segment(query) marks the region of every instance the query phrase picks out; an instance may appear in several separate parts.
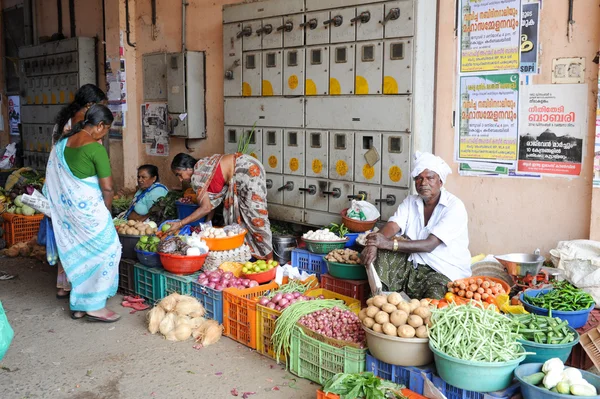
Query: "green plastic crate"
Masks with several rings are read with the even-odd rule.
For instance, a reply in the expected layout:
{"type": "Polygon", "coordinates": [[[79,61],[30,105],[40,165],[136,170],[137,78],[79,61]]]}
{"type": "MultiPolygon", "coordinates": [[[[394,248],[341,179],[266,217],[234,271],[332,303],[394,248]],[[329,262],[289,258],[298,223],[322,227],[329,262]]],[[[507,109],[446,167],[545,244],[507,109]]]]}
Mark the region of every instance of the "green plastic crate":
{"type": "Polygon", "coordinates": [[[302,378],[305,378],[322,385],[335,374],[340,373],[359,373],[365,371],[367,349],[358,349],[348,346],[342,348],[338,348],[317,340],[306,335],[298,326],[294,326],[292,332],[290,354],[288,358],[288,363],[290,372],[302,378]]]}
{"type": "Polygon", "coordinates": [[[175,292],[176,292],[182,295],[191,295],[192,291],[191,286],[192,281],[196,281],[198,276],[200,272],[190,275],[177,275],[163,270],[161,274],[162,274],[163,283],[165,288],[165,296],[167,296],[175,292]]]}
{"type": "Polygon", "coordinates": [[[161,299],[165,297],[165,290],[164,281],[162,277],[160,269],[150,268],[139,263],[134,264],[134,279],[135,293],[147,300],[149,304],[153,305],[161,299]]]}

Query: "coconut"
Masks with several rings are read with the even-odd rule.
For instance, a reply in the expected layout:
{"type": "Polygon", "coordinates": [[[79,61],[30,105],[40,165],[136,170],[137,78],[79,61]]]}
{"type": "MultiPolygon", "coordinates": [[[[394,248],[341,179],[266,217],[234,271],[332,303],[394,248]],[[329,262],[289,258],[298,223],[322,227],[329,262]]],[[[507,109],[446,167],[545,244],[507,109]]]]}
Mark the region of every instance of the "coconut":
{"type": "Polygon", "coordinates": [[[178,325],[176,329],[174,331],[175,337],[176,337],[178,341],[184,341],[190,338],[191,334],[192,334],[192,330],[189,324],[186,321],[186,323],[178,325]]]}
{"type": "Polygon", "coordinates": [[[156,306],[147,313],[148,329],[151,334],[155,334],[159,331],[160,324],[166,315],[165,310],[158,306],[156,306]]]}
{"type": "Polygon", "coordinates": [[[175,309],[176,304],[177,306],[177,301],[176,297],[172,294],[164,298],[159,302],[158,306],[162,307],[165,311],[166,312],[170,312],[175,309]]]}
{"type": "Polygon", "coordinates": [[[196,315],[204,312],[204,307],[193,297],[193,301],[189,300],[180,300],[175,307],[175,311],[178,315],[182,316],[186,316],[192,314],[192,313],[196,315]]]}
{"type": "Polygon", "coordinates": [[[159,326],[159,330],[161,334],[165,336],[175,328],[175,323],[176,315],[173,313],[167,313],[165,317],[161,322],[159,326]]]}
{"type": "Polygon", "coordinates": [[[207,320],[201,317],[197,317],[190,320],[189,323],[193,330],[197,329],[207,320]]]}

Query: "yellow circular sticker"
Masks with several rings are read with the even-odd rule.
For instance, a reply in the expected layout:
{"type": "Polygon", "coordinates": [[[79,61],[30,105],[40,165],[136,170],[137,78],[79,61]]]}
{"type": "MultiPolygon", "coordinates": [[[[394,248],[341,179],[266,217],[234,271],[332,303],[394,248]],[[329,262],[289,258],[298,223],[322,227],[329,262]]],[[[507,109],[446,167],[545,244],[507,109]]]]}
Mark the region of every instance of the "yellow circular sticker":
{"type": "Polygon", "coordinates": [[[373,167],[368,164],[365,164],[362,169],[362,173],[364,178],[368,180],[372,179],[374,177],[375,173],[375,171],[373,167]]]}
{"type": "Polygon", "coordinates": [[[272,155],[268,158],[268,163],[271,168],[276,168],[278,163],[278,160],[276,156],[272,155]]]}
{"type": "Polygon", "coordinates": [[[330,78],[330,95],[340,95],[341,93],[341,86],[339,82],[336,78],[330,78]]]}
{"type": "Polygon", "coordinates": [[[263,80],[262,83],[262,96],[274,96],[273,89],[271,82],[267,80],[263,80]]]}
{"type": "Polygon", "coordinates": [[[291,158],[289,164],[289,166],[290,170],[294,172],[298,170],[299,166],[299,162],[297,158],[291,158]]]}
{"type": "Polygon", "coordinates": [[[361,95],[369,94],[369,86],[367,81],[364,77],[360,76],[357,75],[355,81],[356,90],[355,88],[355,94],[360,95],[361,95]]]}
{"type": "Polygon", "coordinates": [[[308,95],[315,95],[317,94],[317,90],[316,85],[313,80],[309,79],[306,79],[305,84],[305,94],[308,95]]]}
{"type": "Polygon", "coordinates": [[[299,82],[298,77],[295,75],[291,75],[288,79],[288,86],[291,90],[295,90],[298,86],[299,82]]]}
{"type": "Polygon", "coordinates": [[[257,155],[253,152],[251,152],[250,155],[255,158],[258,159],[257,155]]]}
{"type": "Polygon", "coordinates": [[[336,163],[336,172],[341,176],[345,176],[348,171],[348,166],[346,162],[342,160],[338,160],[336,163]]]}
{"type": "Polygon", "coordinates": [[[322,171],[323,167],[322,162],[318,159],[314,159],[312,162],[312,171],[316,174],[320,174],[322,171]]]}
{"type": "Polygon", "coordinates": [[[393,77],[389,76],[385,76],[384,79],[384,88],[383,90],[384,94],[398,94],[399,91],[397,82],[393,77]]]}
{"type": "Polygon", "coordinates": [[[400,181],[402,177],[402,173],[401,169],[397,166],[393,165],[395,166],[390,167],[389,171],[388,172],[390,180],[394,182],[398,182],[400,181]]]}
{"type": "Polygon", "coordinates": [[[242,96],[247,97],[252,95],[252,90],[250,84],[246,83],[248,82],[243,82],[242,85],[242,96]]]}

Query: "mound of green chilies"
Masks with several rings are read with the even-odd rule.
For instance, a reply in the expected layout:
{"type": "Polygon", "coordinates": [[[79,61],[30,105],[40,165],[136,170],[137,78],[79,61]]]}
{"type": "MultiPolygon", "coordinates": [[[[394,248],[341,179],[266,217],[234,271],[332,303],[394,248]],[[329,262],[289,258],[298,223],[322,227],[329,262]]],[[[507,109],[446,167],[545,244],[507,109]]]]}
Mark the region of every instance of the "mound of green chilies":
{"type": "Polygon", "coordinates": [[[568,322],[561,319],[532,314],[520,314],[511,316],[513,332],[520,335],[524,340],[534,342],[540,344],[567,344],[574,340],[577,333],[568,327],[568,322]]]}
{"type": "Polygon", "coordinates": [[[523,296],[523,300],[528,303],[535,306],[550,310],[565,311],[576,311],[588,309],[595,303],[593,297],[589,294],[573,286],[567,281],[562,281],[553,283],[553,289],[547,293],[534,296],[528,296],[526,291],[523,296]]]}

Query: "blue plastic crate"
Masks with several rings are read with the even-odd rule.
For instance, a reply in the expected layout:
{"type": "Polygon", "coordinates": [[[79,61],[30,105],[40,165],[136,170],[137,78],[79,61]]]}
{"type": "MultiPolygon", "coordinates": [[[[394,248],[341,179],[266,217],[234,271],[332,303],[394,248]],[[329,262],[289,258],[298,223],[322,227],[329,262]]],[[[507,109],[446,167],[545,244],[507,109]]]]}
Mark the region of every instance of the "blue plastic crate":
{"type": "Polygon", "coordinates": [[[178,275],[162,270],[161,273],[166,296],[176,292],[182,295],[191,295],[191,283],[197,280],[197,277],[200,272],[195,273],[190,275],[178,275]]]}
{"type": "Polygon", "coordinates": [[[134,279],[135,293],[147,300],[149,304],[153,305],[161,299],[165,297],[165,290],[164,281],[161,274],[161,270],[145,266],[137,262],[134,266],[134,279]]]}
{"type": "Polygon", "coordinates": [[[206,310],[206,318],[214,319],[221,324],[223,323],[223,295],[222,291],[219,291],[200,284],[196,281],[192,281],[191,286],[191,295],[200,301],[206,310]]]}
{"type": "Polygon", "coordinates": [[[118,293],[125,295],[130,295],[135,294],[135,279],[134,266],[136,262],[132,260],[126,259],[121,259],[119,265],[119,270],[118,293]]]}
{"type": "Polygon", "coordinates": [[[324,258],[327,254],[315,254],[310,252],[306,250],[298,249],[293,249],[291,262],[292,266],[297,267],[300,271],[305,271],[310,274],[316,274],[318,278],[320,275],[328,272],[327,264],[324,258]]]}
{"type": "MultiPolygon", "coordinates": [[[[178,200],[175,205],[177,210],[178,219],[181,220],[190,215],[198,208],[198,205],[194,204],[188,204],[180,203],[178,200]]],[[[198,226],[199,224],[204,222],[205,218],[205,216],[197,221],[189,224],[191,226],[198,226]]]]}
{"type": "Polygon", "coordinates": [[[520,385],[516,381],[507,388],[501,391],[483,393],[464,390],[447,384],[442,378],[434,374],[431,380],[436,388],[449,399],[511,399],[520,389],[520,385]]]}
{"type": "Polygon", "coordinates": [[[366,362],[366,371],[372,372],[376,376],[395,383],[404,385],[414,392],[423,395],[424,387],[425,378],[431,380],[433,375],[432,368],[428,366],[420,367],[405,367],[388,364],[377,359],[368,352],[367,351],[366,362]]]}

